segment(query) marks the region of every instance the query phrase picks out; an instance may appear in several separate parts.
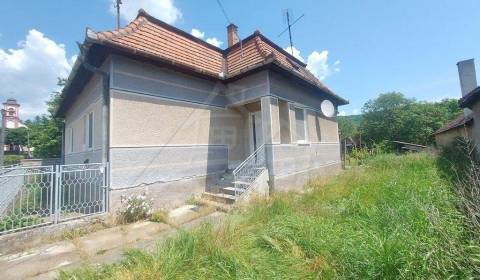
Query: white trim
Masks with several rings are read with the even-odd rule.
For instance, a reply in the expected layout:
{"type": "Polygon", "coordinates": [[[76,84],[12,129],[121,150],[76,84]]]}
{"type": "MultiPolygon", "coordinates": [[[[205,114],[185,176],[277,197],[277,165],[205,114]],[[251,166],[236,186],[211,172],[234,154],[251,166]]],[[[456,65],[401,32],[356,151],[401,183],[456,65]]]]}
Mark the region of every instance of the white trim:
{"type": "Polygon", "coordinates": [[[186,147],[206,147],[213,146],[224,147],[228,148],[229,144],[162,144],[158,145],[128,145],[112,146],[109,148],[114,149],[119,149],[138,148],[165,148],[186,147]]]}

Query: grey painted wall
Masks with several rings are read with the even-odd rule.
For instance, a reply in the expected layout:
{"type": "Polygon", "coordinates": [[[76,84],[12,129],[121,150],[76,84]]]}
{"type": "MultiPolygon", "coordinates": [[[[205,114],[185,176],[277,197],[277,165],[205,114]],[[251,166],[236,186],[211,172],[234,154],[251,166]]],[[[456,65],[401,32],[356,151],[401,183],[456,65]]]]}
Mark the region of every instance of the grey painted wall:
{"type": "Polygon", "coordinates": [[[225,86],[219,82],[213,82],[190,76],[169,70],[169,69],[157,67],[146,63],[142,63],[116,56],[112,60],[113,71],[112,78],[112,89],[135,92],[175,100],[192,102],[207,105],[221,107],[225,107],[227,102],[225,96],[221,93],[225,86]]]}
{"type": "Polygon", "coordinates": [[[275,145],[271,146],[273,153],[273,167],[271,176],[284,176],[312,169],[319,168],[335,163],[339,163],[341,161],[340,156],[340,147],[338,143],[311,143],[309,144],[304,144],[300,145],[296,144],[286,145],[275,145]]]}
{"type": "Polygon", "coordinates": [[[149,147],[123,148],[111,148],[111,184],[113,189],[125,188],[147,184],[160,183],[167,182],[222,172],[226,169],[227,165],[228,151],[226,146],[218,145],[199,145],[195,146],[171,146],[149,147]]]}

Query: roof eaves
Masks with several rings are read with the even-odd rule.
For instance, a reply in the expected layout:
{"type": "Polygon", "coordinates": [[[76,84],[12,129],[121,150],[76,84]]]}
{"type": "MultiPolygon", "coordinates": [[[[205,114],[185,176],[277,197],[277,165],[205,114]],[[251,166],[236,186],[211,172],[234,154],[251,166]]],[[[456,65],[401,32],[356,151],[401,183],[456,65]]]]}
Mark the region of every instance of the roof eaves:
{"type": "Polygon", "coordinates": [[[480,97],[480,86],[474,89],[466,95],[459,99],[459,104],[461,108],[465,108],[470,106],[477,101],[480,97]]]}
{"type": "Polygon", "coordinates": [[[470,114],[465,117],[463,114],[452,120],[443,126],[433,133],[433,135],[436,135],[459,127],[462,126],[470,124],[473,120],[473,114],[470,114]]]}
{"type": "Polygon", "coordinates": [[[339,96],[326,87],[325,86],[321,87],[316,83],[313,82],[305,77],[299,73],[288,68],[281,63],[276,60],[272,61],[276,66],[281,68],[285,71],[299,78],[318,89],[327,94],[330,95],[339,101],[339,105],[345,105],[349,104],[349,101],[339,96]]]}

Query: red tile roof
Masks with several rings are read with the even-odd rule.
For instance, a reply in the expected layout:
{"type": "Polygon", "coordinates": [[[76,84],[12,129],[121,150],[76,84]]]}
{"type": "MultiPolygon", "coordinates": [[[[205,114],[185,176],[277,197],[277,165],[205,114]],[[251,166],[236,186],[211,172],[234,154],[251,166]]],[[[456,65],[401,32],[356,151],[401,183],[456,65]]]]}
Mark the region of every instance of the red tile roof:
{"type": "Polygon", "coordinates": [[[144,10],[140,10],[136,19],[125,27],[114,31],[95,32],[87,31],[87,38],[97,43],[129,51],[138,55],[143,55],[163,60],[180,67],[185,67],[192,71],[220,79],[234,78],[235,76],[266,64],[275,64],[299,77],[312,85],[333,96],[343,105],[349,102],[335,94],[318,80],[311,72],[306,69],[306,65],[265,37],[258,31],[228,49],[223,50],[210,44],[147,14],[144,10]]]}
{"type": "Polygon", "coordinates": [[[471,112],[470,114],[466,116],[463,114],[454,119],[447,123],[435,132],[433,133],[435,134],[439,134],[450,130],[461,126],[468,125],[473,119],[473,115],[471,112]]]}

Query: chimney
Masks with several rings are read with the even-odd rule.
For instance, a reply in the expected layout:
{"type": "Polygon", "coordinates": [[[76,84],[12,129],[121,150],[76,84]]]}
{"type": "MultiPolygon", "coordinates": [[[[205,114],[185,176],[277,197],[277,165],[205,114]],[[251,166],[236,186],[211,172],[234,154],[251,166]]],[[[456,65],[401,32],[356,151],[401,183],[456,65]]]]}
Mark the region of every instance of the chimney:
{"type": "Polygon", "coordinates": [[[228,46],[229,48],[239,42],[239,37],[238,39],[237,32],[238,28],[237,26],[233,24],[229,24],[227,27],[228,46]]]}
{"type": "MultiPolygon", "coordinates": [[[[466,95],[476,88],[477,86],[476,73],[475,68],[474,59],[470,59],[462,61],[461,61],[457,63],[458,70],[460,82],[462,97],[466,95]]],[[[465,107],[464,112],[465,116],[471,113],[471,110],[465,107]]]]}

